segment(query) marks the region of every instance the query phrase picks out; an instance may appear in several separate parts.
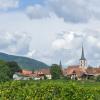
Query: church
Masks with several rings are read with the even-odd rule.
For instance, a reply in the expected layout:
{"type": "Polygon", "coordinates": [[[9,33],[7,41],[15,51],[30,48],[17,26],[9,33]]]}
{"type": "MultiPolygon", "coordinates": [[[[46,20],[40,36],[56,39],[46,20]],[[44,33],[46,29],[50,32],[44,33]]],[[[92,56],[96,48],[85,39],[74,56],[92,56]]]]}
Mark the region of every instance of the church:
{"type": "Polygon", "coordinates": [[[79,65],[68,66],[67,68],[63,70],[64,76],[68,76],[72,79],[75,80],[77,80],[75,79],[80,80],[85,77],[86,78],[93,76],[97,76],[100,75],[100,68],[92,68],[88,67],[87,63],[87,59],[85,57],[84,52],[84,48],[82,45],[82,49],[81,58],[79,60],[79,65]]]}

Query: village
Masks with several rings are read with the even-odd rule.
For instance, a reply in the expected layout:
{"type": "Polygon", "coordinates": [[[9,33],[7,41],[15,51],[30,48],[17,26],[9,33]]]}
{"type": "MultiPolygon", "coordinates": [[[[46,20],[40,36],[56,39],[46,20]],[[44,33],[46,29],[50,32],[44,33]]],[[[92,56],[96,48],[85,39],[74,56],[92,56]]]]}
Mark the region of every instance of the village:
{"type": "MultiPolygon", "coordinates": [[[[88,61],[87,60],[85,57],[84,53],[84,49],[82,45],[82,49],[81,58],[79,60],[79,65],[74,65],[68,66],[65,68],[63,68],[61,61],[60,61],[59,65],[61,69],[62,73],[64,77],[69,77],[70,79],[74,80],[78,79],[77,80],[87,79],[92,77],[96,77],[100,75],[100,67],[89,67],[87,64],[88,61]]],[[[52,79],[52,74],[51,76],[50,68],[45,68],[37,70],[34,71],[22,69],[20,72],[16,72],[13,76],[13,79],[16,80],[39,80],[50,79],[48,80],[52,79]]]]}

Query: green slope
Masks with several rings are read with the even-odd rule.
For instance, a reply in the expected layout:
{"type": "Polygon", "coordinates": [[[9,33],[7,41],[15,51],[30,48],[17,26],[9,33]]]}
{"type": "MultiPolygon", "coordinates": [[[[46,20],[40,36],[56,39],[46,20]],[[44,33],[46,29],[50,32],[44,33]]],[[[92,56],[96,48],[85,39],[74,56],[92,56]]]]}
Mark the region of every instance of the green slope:
{"type": "Polygon", "coordinates": [[[22,69],[33,70],[44,68],[47,68],[49,66],[45,64],[45,63],[32,59],[25,57],[18,56],[10,55],[4,53],[0,53],[0,60],[9,61],[13,61],[17,62],[22,69]]]}

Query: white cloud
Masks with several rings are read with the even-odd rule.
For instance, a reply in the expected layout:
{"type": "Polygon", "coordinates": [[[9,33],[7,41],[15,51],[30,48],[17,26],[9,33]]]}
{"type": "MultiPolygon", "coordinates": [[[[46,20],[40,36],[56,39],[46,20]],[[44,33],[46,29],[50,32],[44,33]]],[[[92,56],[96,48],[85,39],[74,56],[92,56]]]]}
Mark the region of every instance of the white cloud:
{"type": "Polygon", "coordinates": [[[89,20],[91,13],[89,10],[88,8],[87,10],[87,5],[85,1],[81,0],[77,1],[79,2],[72,0],[66,0],[68,1],[64,0],[60,1],[62,0],[46,0],[44,4],[45,5],[37,5],[39,6],[35,5],[30,7],[30,5],[27,9],[29,10],[26,10],[30,13],[28,14],[30,18],[31,15],[31,18],[38,18],[49,17],[48,14],[49,16],[51,12],[58,16],[62,18],[64,18],[65,21],[72,22],[76,22],[74,23],[79,22],[87,22],[89,20]]]}
{"type": "Polygon", "coordinates": [[[0,46],[0,50],[4,52],[6,52],[10,54],[14,54],[23,55],[28,52],[29,48],[29,43],[30,37],[26,36],[28,35],[24,33],[21,34],[16,32],[15,33],[3,32],[1,33],[0,34],[0,40],[1,38],[0,46]]]}
{"type": "Polygon", "coordinates": [[[32,50],[34,51],[29,51],[26,56],[30,58],[33,58],[34,54],[35,56],[36,50],[32,50]]]}
{"type": "Polygon", "coordinates": [[[37,18],[41,19],[40,18],[50,17],[50,13],[52,13],[59,17],[64,19],[65,22],[80,23],[84,23],[88,22],[93,18],[100,19],[100,1],[98,0],[77,0],[79,1],[71,0],[45,0],[43,4],[38,4],[38,5],[36,4],[35,6],[35,4],[32,6],[27,7],[27,14],[32,20],[32,18],[35,19],[33,18],[39,19],[37,18]]]}
{"type": "Polygon", "coordinates": [[[79,36],[81,35],[78,35],[77,34],[78,33],[71,32],[67,32],[63,34],[60,40],[60,38],[59,38],[55,40],[52,44],[53,48],[56,49],[73,49],[79,47],[80,43],[82,43],[82,37],[78,37],[79,36]],[[78,36],[76,38],[76,34],[78,36]],[[74,44],[74,45],[73,46],[73,44],[74,44]]]}
{"type": "Polygon", "coordinates": [[[17,8],[19,5],[19,1],[21,0],[0,0],[0,9],[5,10],[7,10],[9,8],[17,8]]]}
{"type": "Polygon", "coordinates": [[[32,19],[35,18],[39,19],[38,18],[50,17],[49,16],[48,11],[46,11],[46,9],[40,5],[38,4],[34,5],[36,6],[28,6],[26,10],[27,15],[32,19]]]}
{"type": "Polygon", "coordinates": [[[53,44],[52,44],[54,49],[60,49],[65,47],[66,45],[65,40],[63,39],[58,39],[54,41],[53,44]]]}
{"type": "Polygon", "coordinates": [[[92,36],[88,36],[87,40],[88,38],[88,41],[92,44],[96,44],[94,43],[98,42],[96,37],[92,36]]]}

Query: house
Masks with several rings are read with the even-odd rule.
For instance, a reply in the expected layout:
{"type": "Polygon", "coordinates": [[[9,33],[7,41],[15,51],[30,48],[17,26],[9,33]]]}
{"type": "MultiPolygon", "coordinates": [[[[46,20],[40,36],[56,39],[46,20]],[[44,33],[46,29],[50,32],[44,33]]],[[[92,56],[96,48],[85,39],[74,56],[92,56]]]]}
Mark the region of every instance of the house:
{"type": "Polygon", "coordinates": [[[52,79],[51,72],[50,74],[50,69],[48,68],[44,68],[46,69],[41,69],[37,71],[33,72],[36,73],[40,76],[44,76],[48,79],[52,79]]]}
{"type": "Polygon", "coordinates": [[[33,71],[29,70],[27,70],[23,69],[22,72],[22,74],[27,75],[29,75],[33,73],[33,71]]]}
{"type": "Polygon", "coordinates": [[[69,76],[72,80],[73,78],[76,79],[80,80],[82,75],[86,73],[85,69],[81,68],[79,67],[81,66],[76,65],[78,66],[70,66],[67,68],[63,70],[64,77],[65,76],[69,76]]]}
{"type": "Polygon", "coordinates": [[[20,75],[21,74],[16,72],[13,76],[13,79],[16,80],[21,80],[23,77],[20,75]]]}
{"type": "Polygon", "coordinates": [[[88,75],[91,75],[96,76],[100,75],[100,68],[87,68],[86,71],[88,75]]]}
{"type": "Polygon", "coordinates": [[[26,76],[18,72],[17,72],[13,75],[13,79],[16,80],[29,80],[31,78],[28,76],[26,76]]]}
{"type": "Polygon", "coordinates": [[[50,69],[48,68],[44,69],[39,70],[48,78],[46,79],[52,79],[51,72],[50,74],[50,69]]]}

